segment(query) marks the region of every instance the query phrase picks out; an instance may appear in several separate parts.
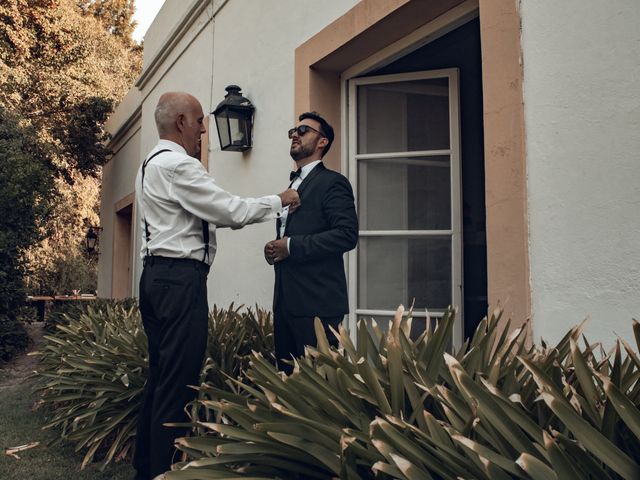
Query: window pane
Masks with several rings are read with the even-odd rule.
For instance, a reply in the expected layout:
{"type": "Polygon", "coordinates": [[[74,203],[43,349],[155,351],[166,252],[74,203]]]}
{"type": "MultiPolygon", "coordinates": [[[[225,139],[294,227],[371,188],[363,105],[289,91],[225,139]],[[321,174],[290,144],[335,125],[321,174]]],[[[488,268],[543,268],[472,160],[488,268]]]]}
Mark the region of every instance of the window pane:
{"type": "Polygon", "coordinates": [[[360,237],[358,251],[358,309],[395,310],[400,303],[408,308],[415,298],[415,309],[443,309],[452,303],[451,256],[451,240],[450,236],[421,238],[381,237],[365,237],[360,237]]]}
{"type": "Polygon", "coordinates": [[[451,199],[450,160],[448,156],[358,160],[358,204],[360,215],[360,229],[365,230],[447,230],[451,228],[451,199]]]}
{"type": "Polygon", "coordinates": [[[450,145],[448,79],[444,78],[431,79],[358,86],[358,150],[359,154],[447,149],[450,145]]]}

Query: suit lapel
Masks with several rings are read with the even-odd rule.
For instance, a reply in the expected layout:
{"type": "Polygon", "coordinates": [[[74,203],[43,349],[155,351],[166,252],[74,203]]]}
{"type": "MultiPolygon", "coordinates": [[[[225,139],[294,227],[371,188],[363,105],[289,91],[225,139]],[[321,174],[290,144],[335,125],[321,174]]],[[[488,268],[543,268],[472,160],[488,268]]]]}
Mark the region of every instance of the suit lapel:
{"type": "MultiPolygon", "coordinates": [[[[326,169],[326,168],[322,162],[320,162],[310,171],[298,187],[297,191],[302,203],[303,195],[304,191],[306,188],[320,172],[326,169]]],[[[296,217],[295,213],[288,215],[286,224],[285,229],[285,236],[287,233],[290,229],[291,221],[296,217]]]]}
{"type": "Polygon", "coordinates": [[[314,167],[304,179],[299,186],[297,190],[301,199],[305,189],[311,182],[321,171],[327,169],[321,161],[314,167]]]}

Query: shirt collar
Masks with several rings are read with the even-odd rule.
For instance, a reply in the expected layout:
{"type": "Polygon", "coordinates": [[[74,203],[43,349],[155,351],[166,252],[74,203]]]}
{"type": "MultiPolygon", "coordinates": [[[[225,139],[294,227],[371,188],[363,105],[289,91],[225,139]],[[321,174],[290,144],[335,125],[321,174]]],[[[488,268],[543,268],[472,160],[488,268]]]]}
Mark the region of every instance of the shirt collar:
{"type": "Polygon", "coordinates": [[[305,180],[304,179],[311,171],[315,166],[321,162],[321,160],[316,160],[302,167],[300,175],[301,180],[305,180]]]}
{"type": "Polygon", "coordinates": [[[160,139],[157,146],[160,148],[167,148],[171,150],[172,151],[182,153],[186,155],[187,153],[185,149],[180,145],[172,141],[164,139],[160,139]]]}

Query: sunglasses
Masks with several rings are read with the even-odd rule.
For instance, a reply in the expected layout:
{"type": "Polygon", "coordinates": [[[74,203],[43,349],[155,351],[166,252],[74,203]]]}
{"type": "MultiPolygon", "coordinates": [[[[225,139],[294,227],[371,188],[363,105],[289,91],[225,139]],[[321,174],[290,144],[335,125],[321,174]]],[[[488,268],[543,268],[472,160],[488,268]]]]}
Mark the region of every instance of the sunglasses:
{"type": "Polygon", "coordinates": [[[300,126],[293,128],[289,129],[288,132],[288,138],[291,139],[296,132],[298,136],[302,136],[306,134],[307,132],[312,131],[324,136],[320,131],[313,128],[307,125],[300,125],[300,126]]]}

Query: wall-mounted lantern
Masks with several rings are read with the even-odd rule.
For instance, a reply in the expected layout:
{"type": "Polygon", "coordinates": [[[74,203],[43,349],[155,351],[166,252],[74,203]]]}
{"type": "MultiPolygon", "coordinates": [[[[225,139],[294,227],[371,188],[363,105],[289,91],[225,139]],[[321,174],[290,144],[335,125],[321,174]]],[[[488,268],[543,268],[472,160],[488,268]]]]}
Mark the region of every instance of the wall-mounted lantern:
{"type": "Polygon", "coordinates": [[[223,101],[219,103],[216,109],[212,112],[215,118],[218,135],[222,150],[231,151],[244,151],[252,147],[252,137],[253,115],[255,108],[250,101],[240,93],[241,89],[238,85],[230,85],[226,87],[227,93],[223,101]]]}
{"type": "Polygon", "coordinates": [[[87,253],[91,254],[97,252],[97,248],[99,243],[99,233],[102,229],[101,227],[93,226],[89,226],[85,239],[85,244],[87,253]]]}

